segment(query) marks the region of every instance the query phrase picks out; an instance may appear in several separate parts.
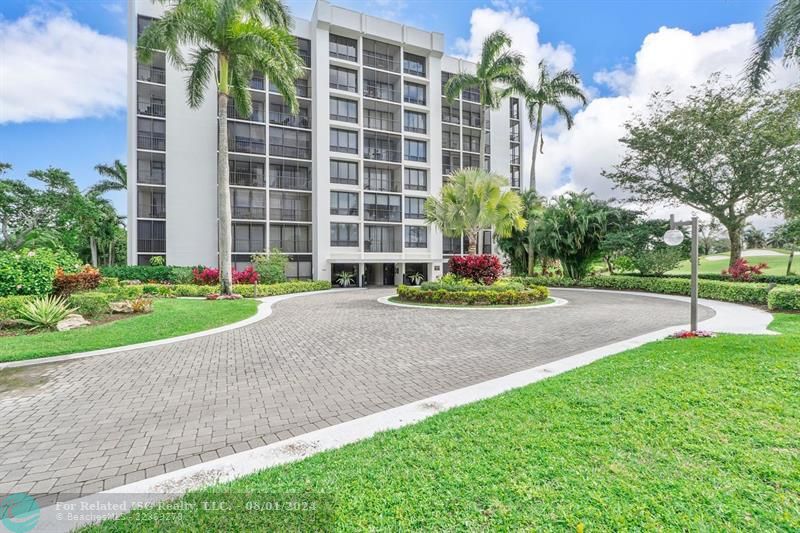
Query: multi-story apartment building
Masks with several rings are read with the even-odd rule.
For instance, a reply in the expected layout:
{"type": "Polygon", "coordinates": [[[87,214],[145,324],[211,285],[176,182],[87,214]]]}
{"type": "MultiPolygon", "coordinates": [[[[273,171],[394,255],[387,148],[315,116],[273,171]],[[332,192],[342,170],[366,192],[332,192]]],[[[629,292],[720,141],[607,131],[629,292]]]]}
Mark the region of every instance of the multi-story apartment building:
{"type": "MultiPolygon", "coordinates": [[[[241,269],[253,254],[276,248],[289,256],[287,274],[292,278],[335,279],[340,271],[350,271],[370,285],[398,284],[416,271],[433,280],[445,272],[448,257],[465,251],[464,239],[449,239],[423,221],[424,198],[438,193],[448,173],[461,167],[478,166],[480,133],[478,94],[468,90],[451,103],[442,96],[442,89],[451,75],[476,68],[472,63],[444,54],[444,36],[348,10],[318,0],[311,21],[295,20],[294,31],[307,69],[296,84],[300,105],[299,115],[290,115],[282,98],[258,72],[251,81],[253,114],[239,117],[232,105],[228,112],[234,263],[241,269]]],[[[157,254],[173,265],[217,265],[217,101],[213,85],[198,110],[186,105],[185,74],[157,52],[149,65],[138,63],[134,45],[129,50],[129,264],[143,264],[157,254]]],[[[526,188],[520,173],[521,126],[519,100],[510,97],[488,115],[486,167],[510,178],[513,189],[526,188]]],[[[138,35],[164,9],[148,0],[130,1],[129,42],[135,43],[138,35]]],[[[481,251],[492,251],[491,230],[481,233],[481,251]]]]}

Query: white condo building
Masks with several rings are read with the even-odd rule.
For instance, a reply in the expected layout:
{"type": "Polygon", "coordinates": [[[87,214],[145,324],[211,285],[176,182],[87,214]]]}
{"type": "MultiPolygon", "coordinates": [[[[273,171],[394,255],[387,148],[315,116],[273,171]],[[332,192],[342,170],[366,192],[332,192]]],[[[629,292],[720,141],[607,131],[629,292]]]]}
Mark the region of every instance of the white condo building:
{"type": "MultiPolygon", "coordinates": [[[[318,0],[311,21],[295,19],[294,31],[307,74],[296,82],[300,105],[299,115],[290,116],[281,96],[257,73],[251,81],[253,115],[241,118],[232,106],[228,109],[234,264],[241,270],[253,254],[276,248],[289,256],[288,277],[336,280],[337,273],[347,269],[372,286],[399,284],[416,271],[433,280],[445,273],[448,257],[467,251],[463,240],[447,238],[423,221],[424,198],[438,193],[446,176],[454,169],[479,166],[479,94],[467,92],[450,104],[441,93],[449,75],[475,69],[474,64],[444,54],[444,36],[341,8],[318,0]]],[[[128,166],[129,264],[146,264],[152,256],[163,256],[170,265],[217,265],[217,98],[212,84],[200,109],[191,109],[186,102],[185,72],[167,62],[163,53],[156,53],[150,65],[138,63],[134,44],[129,48],[128,166]]],[[[527,184],[520,170],[522,138],[519,101],[512,97],[487,114],[487,164],[493,172],[509,177],[512,188],[525,189],[527,184]]],[[[129,42],[135,44],[139,33],[164,9],[148,0],[129,1],[129,42]]],[[[480,251],[492,251],[491,231],[481,234],[480,251]]]]}

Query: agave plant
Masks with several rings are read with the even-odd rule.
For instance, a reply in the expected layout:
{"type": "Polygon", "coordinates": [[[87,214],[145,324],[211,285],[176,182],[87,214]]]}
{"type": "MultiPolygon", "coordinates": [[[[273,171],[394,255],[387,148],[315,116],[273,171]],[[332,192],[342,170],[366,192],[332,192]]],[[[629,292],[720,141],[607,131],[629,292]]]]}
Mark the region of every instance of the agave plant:
{"type": "Polygon", "coordinates": [[[26,303],[19,312],[19,320],[30,326],[32,330],[43,328],[50,329],[54,329],[58,323],[76,310],[68,306],[67,302],[62,297],[54,296],[48,296],[35,299],[26,303]]]}
{"type": "Polygon", "coordinates": [[[349,287],[353,282],[354,276],[352,272],[348,272],[344,271],[339,273],[337,277],[337,283],[342,287],[349,287]]]}

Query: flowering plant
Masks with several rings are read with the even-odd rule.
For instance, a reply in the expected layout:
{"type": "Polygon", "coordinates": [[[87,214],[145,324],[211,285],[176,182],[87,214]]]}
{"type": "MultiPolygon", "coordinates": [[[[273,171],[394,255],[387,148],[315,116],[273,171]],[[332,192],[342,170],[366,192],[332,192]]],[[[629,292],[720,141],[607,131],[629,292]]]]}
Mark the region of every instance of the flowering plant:
{"type": "Polygon", "coordinates": [[[715,337],[715,334],[712,332],[700,330],[695,331],[687,330],[683,330],[675,333],[668,337],[674,339],[697,338],[708,338],[715,337]]]}
{"type": "Polygon", "coordinates": [[[722,276],[728,276],[737,281],[751,281],[753,275],[760,275],[764,269],[769,266],[765,263],[761,263],[754,265],[750,265],[745,258],[740,257],[729,268],[722,271],[722,276]]]}
{"type": "Polygon", "coordinates": [[[233,283],[242,284],[256,284],[259,280],[259,274],[254,270],[253,266],[247,266],[245,270],[239,273],[236,269],[233,270],[232,275],[233,283]]]}

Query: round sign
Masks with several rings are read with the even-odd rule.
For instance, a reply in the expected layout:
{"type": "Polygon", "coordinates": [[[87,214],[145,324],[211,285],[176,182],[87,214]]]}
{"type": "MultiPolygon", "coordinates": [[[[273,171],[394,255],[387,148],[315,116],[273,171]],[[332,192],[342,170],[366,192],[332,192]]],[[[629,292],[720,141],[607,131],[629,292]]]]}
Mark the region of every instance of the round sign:
{"type": "Polygon", "coordinates": [[[677,246],[681,244],[684,240],[684,236],[683,232],[677,229],[667,230],[663,236],[663,240],[667,245],[672,246],[677,246]]]}

